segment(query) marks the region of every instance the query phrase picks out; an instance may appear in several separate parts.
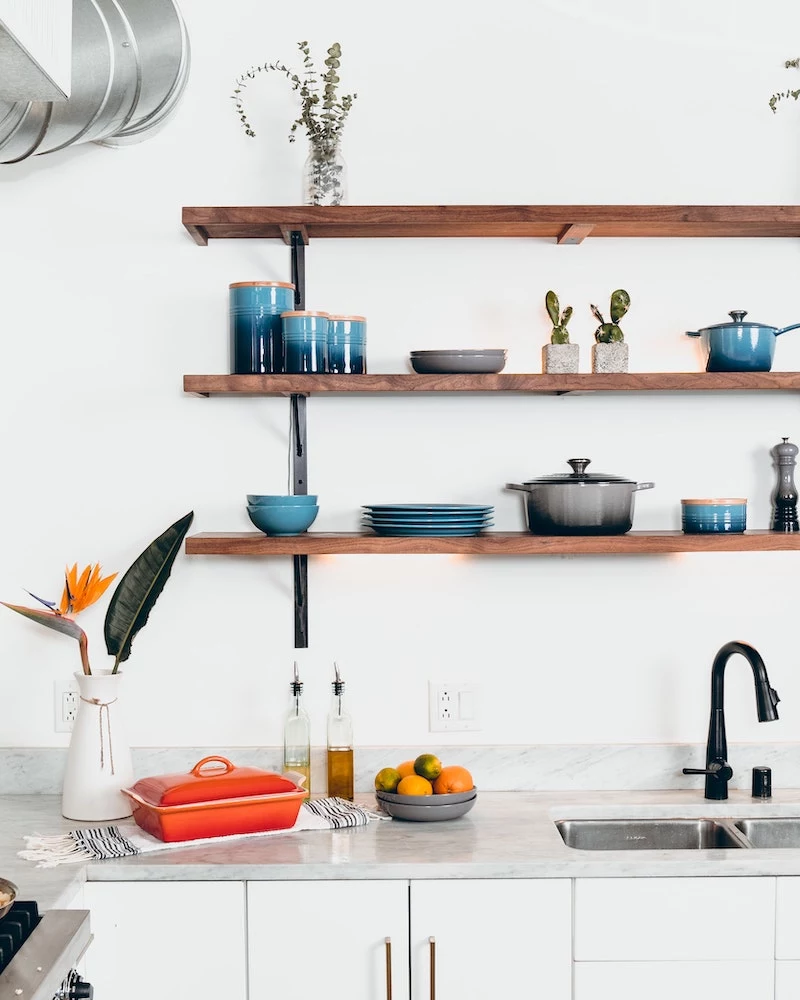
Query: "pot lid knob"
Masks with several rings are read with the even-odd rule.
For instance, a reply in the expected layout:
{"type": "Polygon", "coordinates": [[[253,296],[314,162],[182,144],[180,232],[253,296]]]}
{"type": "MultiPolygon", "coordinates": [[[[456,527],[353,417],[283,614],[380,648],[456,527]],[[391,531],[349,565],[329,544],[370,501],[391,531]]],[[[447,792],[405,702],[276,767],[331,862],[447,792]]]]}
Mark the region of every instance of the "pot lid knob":
{"type": "Polygon", "coordinates": [[[734,310],[729,312],[729,314],[735,323],[739,323],[743,322],[744,318],[747,314],[747,311],[734,310]]]}
{"type": "Polygon", "coordinates": [[[572,467],[573,473],[577,476],[586,476],[586,467],[590,464],[591,460],[583,458],[580,459],[572,459],[568,460],[568,464],[572,467]]]}

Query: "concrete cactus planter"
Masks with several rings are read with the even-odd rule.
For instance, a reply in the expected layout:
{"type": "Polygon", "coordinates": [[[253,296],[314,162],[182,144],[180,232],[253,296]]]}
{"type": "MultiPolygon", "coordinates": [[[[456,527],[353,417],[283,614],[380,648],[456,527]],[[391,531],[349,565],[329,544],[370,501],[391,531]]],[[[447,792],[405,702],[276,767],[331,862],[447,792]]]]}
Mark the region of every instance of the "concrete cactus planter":
{"type": "Polygon", "coordinates": [[[592,347],[592,373],[628,373],[628,344],[624,342],[614,342],[612,343],[595,343],[592,347]]]}
{"type": "Polygon", "coordinates": [[[579,345],[570,343],[564,344],[555,344],[551,343],[543,346],[542,351],[542,371],[547,374],[568,374],[579,373],[579,345]]]}

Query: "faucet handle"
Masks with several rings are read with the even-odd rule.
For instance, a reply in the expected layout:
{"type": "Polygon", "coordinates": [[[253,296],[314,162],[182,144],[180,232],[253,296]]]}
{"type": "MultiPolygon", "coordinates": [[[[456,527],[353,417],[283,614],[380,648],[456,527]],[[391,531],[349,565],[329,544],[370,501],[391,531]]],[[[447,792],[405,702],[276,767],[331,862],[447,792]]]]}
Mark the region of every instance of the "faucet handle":
{"type": "Polygon", "coordinates": [[[724,761],[715,761],[706,768],[702,769],[688,768],[683,768],[683,773],[689,775],[703,775],[713,777],[721,781],[726,782],[732,778],[733,774],[732,768],[724,761]]]}

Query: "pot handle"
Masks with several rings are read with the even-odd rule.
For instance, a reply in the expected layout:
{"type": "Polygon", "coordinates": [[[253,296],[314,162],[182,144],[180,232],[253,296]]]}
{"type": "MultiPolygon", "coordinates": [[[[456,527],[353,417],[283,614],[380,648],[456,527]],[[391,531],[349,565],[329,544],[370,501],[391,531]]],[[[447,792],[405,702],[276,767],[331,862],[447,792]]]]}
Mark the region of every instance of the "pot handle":
{"type": "Polygon", "coordinates": [[[781,334],[791,330],[800,328],[800,323],[796,323],[786,327],[775,330],[775,337],[781,334]]]}
{"type": "Polygon", "coordinates": [[[646,482],[644,483],[638,483],[634,485],[633,491],[637,491],[642,490],[651,489],[655,487],[655,482],[646,482]]]}
{"type": "Polygon", "coordinates": [[[224,773],[229,773],[234,769],[234,765],[226,758],[217,755],[213,755],[204,758],[197,763],[192,769],[190,773],[197,777],[217,776],[220,768],[215,768],[210,772],[203,773],[202,768],[208,763],[213,761],[224,764],[224,773]]]}
{"type": "Polygon", "coordinates": [[[686,331],[686,335],[691,337],[698,338],[702,335],[700,331],[686,331]]]}
{"type": "Polygon", "coordinates": [[[531,492],[530,487],[520,484],[507,483],[505,487],[506,489],[515,490],[526,492],[531,492]]]}

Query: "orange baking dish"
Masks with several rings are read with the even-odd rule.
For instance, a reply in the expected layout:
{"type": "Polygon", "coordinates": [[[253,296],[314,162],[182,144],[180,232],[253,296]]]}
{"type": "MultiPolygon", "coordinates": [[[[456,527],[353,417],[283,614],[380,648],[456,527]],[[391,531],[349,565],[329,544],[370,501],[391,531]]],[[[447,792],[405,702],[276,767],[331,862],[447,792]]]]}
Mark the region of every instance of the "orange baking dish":
{"type": "Polygon", "coordinates": [[[131,788],[121,790],[131,801],[134,819],[140,828],[165,843],[286,829],[293,826],[307,792],[293,781],[279,774],[251,767],[237,767],[224,757],[211,756],[202,759],[187,773],[154,776],[138,780],[131,788]]]}

